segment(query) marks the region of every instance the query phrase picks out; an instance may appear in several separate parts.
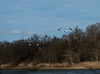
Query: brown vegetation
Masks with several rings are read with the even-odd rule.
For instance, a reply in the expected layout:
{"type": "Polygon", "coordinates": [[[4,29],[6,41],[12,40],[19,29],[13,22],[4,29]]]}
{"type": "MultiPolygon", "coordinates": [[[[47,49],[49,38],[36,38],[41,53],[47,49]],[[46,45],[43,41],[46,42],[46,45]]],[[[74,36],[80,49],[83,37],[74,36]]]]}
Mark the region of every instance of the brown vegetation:
{"type": "Polygon", "coordinates": [[[87,62],[73,63],[73,65],[68,65],[70,64],[65,62],[63,63],[57,63],[53,64],[47,63],[42,63],[38,64],[35,66],[34,67],[33,62],[27,63],[29,64],[21,63],[17,66],[15,67],[11,67],[11,66],[7,64],[3,65],[1,65],[0,69],[100,69],[100,62],[96,61],[88,62],[87,60],[87,62]]]}
{"type": "MultiPolygon", "coordinates": [[[[91,63],[93,69],[94,68],[99,68],[95,63],[95,66],[93,61],[97,61],[98,63],[100,60],[100,23],[97,23],[90,26],[88,26],[84,32],[80,29],[76,29],[76,28],[65,37],[59,38],[55,37],[51,38],[50,36],[45,36],[42,38],[37,35],[36,34],[31,37],[31,41],[30,41],[27,39],[22,41],[22,40],[15,41],[11,42],[7,42],[7,41],[0,42],[0,67],[3,68],[67,68],[68,70],[69,66],[71,68],[77,68],[78,64],[81,67],[80,65],[85,63],[89,67],[91,63]],[[93,62],[88,63],[85,62],[87,61],[91,61],[93,62]],[[64,65],[61,63],[66,62],[64,65]],[[31,45],[28,44],[32,43],[31,44],[31,45]],[[39,46],[36,45],[39,44],[39,46]]],[[[82,66],[82,68],[88,68],[83,66],[82,66]]],[[[100,66],[99,63],[98,65],[100,66]]]]}

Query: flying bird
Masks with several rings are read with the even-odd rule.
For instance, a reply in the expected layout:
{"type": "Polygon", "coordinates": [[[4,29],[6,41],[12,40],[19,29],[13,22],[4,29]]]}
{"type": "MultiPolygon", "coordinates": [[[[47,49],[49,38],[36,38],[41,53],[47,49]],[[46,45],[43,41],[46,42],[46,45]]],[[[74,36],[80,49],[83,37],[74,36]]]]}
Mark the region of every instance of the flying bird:
{"type": "Polygon", "coordinates": [[[66,35],[63,35],[63,37],[66,37],[66,35]]]}
{"type": "Polygon", "coordinates": [[[39,47],[39,51],[41,51],[41,47],[39,47]]]}
{"type": "Polygon", "coordinates": [[[48,37],[46,33],[45,37],[48,37]]]}
{"type": "Polygon", "coordinates": [[[68,30],[63,31],[67,33],[68,33],[68,30]]]}
{"type": "Polygon", "coordinates": [[[60,31],[62,29],[60,28],[57,30],[60,31]]]}
{"type": "Polygon", "coordinates": [[[31,38],[28,38],[28,42],[31,42],[31,38]]]}
{"type": "Polygon", "coordinates": [[[68,29],[72,30],[74,29],[70,28],[68,29]]]}
{"type": "Polygon", "coordinates": [[[31,44],[28,45],[31,46],[31,44]]]}
{"type": "Polygon", "coordinates": [[[36,45],[39,46],[39,44],[36,45]]]}
{"type": "Polygon", "coordinates": [[[76,26],[76,29],[78,29],[78,26],[76,26]]]}
{"type": "Polygon", "coordinates": [[[24,41],[24,37],[23,36],[21,40],[24,41]]]}

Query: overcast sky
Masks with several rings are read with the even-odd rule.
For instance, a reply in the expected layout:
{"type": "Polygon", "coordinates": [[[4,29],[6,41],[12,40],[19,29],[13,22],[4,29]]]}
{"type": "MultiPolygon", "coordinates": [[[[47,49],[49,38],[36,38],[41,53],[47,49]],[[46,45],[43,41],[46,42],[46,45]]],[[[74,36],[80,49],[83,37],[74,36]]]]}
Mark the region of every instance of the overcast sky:
{"type": "Polygon", "coordinates": [[[68,29],[70,27],[74,28],[74,27],[78,25],[79,27],[80,28],[84,30],[88,25],[98,22],[100,22],[100,0],[0,0],[0,41],[5,41],[3,40],[11,41],[22,38],[23,37],[27,38],[36,33],[36,34],[43,35],[47,34],[51,36],[56,36],[60,37],[60,36],[65,33],[62,32],[58,32],[57,29],[61,27],[68,29]]]}

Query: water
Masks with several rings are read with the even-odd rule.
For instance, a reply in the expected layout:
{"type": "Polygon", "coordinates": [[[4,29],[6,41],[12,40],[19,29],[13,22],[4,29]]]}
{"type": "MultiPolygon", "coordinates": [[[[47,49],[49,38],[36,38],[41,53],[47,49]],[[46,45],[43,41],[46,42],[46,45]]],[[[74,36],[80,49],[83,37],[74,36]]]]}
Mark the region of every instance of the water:
{"type": "Polygon", "coordinates": [[[46,69],[48,70],[44,69],[33,69],[35,70],[29,69],[2,69],[4,70],[0,70],[0,74],[100,74],[100,69],[46,69]]]}

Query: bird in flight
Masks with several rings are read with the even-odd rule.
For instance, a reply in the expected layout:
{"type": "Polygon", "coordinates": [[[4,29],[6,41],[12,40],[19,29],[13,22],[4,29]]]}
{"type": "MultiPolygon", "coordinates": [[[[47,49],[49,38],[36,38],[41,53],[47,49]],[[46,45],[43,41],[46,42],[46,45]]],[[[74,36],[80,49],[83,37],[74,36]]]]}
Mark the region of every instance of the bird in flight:
{"type": "Polygon", "coordinates": [[[78,26],[76,26],[76,29],[78,29],[78,26]]]}
{"type": "Polygon", "coordinates": [[[60,28],[57,30],[60,31],[62,29],[60,28]]]}
{"type": "Polygon", "coordinates": [[[45,37],[48,37],[46,33],[45,37]]]}
{"type": "Polygon", "coordinates": [[[72,30],[74,29],[70,28],[68,29],[72,30]]]}
{"type": "Polygon", "coordinates": [[[23,36],[21,40],[24,41],[24,37],[23,36]]]}
{"type": "Polygon", "coordinates": [[[68,33],[68,30],[63,31],[67,33],[68,33]]]}

